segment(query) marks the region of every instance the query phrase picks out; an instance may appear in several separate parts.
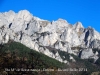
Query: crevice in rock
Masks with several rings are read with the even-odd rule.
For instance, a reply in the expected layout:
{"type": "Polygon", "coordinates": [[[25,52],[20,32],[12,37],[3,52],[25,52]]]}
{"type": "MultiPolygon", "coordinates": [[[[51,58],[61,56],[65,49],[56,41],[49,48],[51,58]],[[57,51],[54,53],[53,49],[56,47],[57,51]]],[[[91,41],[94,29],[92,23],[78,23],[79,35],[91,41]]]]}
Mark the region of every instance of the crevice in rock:
{"type": "Polygon", "coordinates": [[[10,23],[9,26],[10,29],[12,24],[12,23],[10,23]]]}
{"type": "Polygon", "coordinates": [[[29,23],[28,23],[26,28],[24,29],[27,30],[28,30],[29,26],[29,23]]]}
{"type": "Polygon", "coordinates": [[[85,37],[84,41],[86,41],[89,35],[89,31],[87,31],[85,35],[85,37]]]}
{"type": "Polygon", "coordinates": [[[82,51],[80,51],[78,57],[81,58],[82,51]]]}
{"type": "Polygon", "coordinates": [[[21,30],[20,35],[20,39],[18,40],[22,40],[22,39],[23,34],[21,30]]]}

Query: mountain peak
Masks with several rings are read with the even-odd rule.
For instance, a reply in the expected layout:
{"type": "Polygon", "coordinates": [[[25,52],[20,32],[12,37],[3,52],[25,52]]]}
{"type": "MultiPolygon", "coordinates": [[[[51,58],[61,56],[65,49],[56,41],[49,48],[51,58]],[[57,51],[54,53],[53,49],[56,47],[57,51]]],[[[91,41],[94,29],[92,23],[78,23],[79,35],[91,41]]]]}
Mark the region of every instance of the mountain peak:
{"type": "Polygon", "coordinates": [[[27,14],[31,13],[27,10],[21,10],[17,13],[29,13],[27,14]]]}
{"type": "Polygon", "coordinates": [[[81,30],[79,29],[84,29],[84,28],[81,22],[78,22],[74,24],[73,28],[78,32],[81,30]]]}
{"type": "Polygon", "coordinates": [[[16,13],[12,10],[9,10],[8,13],[16,13]]]}
{"type": "Polygon", "coordinates": [[[61,18],[60,17],[57,21],[61,22],[68,23],[67,21],[61,18]]]}
{"type": "Polygon", "coordinates": [[[19,17],[21,16],[25,17],[23,16],[32,16],[32,14],[27,10],[22,10],[18,12],[19,17]]]}
{"type": "Polygon", "coordinates": [[[84,28],[81,22],[77,22],[74,26],[77,28],[84,28]]]}

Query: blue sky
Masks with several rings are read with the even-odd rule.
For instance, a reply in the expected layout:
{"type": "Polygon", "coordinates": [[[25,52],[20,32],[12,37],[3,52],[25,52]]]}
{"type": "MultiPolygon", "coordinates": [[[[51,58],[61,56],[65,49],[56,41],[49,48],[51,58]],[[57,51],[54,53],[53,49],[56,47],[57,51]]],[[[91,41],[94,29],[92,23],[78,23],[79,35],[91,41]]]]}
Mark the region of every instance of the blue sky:
{"type": "Polygon", "coordinates": [[[69,23],[73,24],[77,22],[78,21],[82,22],[83,26],[86,27],[90,26],[94,28],[98,31],[100,32],[100,26],[99,28],[100,22],[100,0],[0,0],[0,12],[4,12],[7,11],[12,10],[16,12],[20,11],[21,10],[27,9],[31,14],[32,12],[33,16],[37,16],[37,17],[51,21],[54,20],[58,20],[56,19],[60,18],[67,20],[69,23]]]}

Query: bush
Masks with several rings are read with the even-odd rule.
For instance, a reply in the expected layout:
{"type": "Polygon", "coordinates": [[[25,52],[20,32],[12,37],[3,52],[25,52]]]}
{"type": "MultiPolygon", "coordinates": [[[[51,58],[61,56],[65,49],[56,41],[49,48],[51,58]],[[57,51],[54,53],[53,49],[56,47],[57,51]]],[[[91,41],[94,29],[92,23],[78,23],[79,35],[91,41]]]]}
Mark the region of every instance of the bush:
{"type": "Polygon", "coordinates": [[[92,58],[91,58],[87,60],[91,63],[94,63],[94,59],[92,58]]]}
{"type": "Polygon", "coordinates": [[[97,61],[94,63],[97,64],[99,67],[100,65],[100,56],[97,61]]]}

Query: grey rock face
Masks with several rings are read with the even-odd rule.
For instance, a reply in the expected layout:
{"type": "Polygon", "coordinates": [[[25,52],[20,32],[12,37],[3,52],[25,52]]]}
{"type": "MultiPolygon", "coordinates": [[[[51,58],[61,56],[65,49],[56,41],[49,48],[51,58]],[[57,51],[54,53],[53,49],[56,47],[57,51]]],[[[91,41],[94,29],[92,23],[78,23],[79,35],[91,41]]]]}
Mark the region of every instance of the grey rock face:
{"type": "Polygon", "coordinates": [[[90,43],[89,47],[94,48],[100,49],[100,40],[94,40],[90,43]]]}
{"type": "Polygon", "coordinates": [[[77,23],[73,25],[73,29],[77,31],[76,32],[79,34],[77,35],[81,35],[84,30],[84,28],[81,22],[77,22],[77,23]]]}
{"type": "Polygon", "coordinates": [[[30,48],[35,50],[39,52],[41,52],[45,54],[62,62],[66,62],[67,64],[67,60],[65,60],[63,61],[60,56],[59,53],[54,54],[47,49],[46,46],[49,46],[53,48],[58,49],[62,51],[69,52],[67,53],[73,54],[78,56],[79,51],[76,48],[75,51],[71,50],[71,47],[77,47],[86,48],[88,49],[83,49],[82,52],[81,58],[84,59],[90,58],[92,56],[95,58],[93,59],[97,59],[97,56],[94,56],[94,55],[91,49],[88,48],[96,48],[100,49],[100,33],[99,33],[94,29],[90,27],[86,28],[86,29],[83,27],[81,22],[77,22],[77,23],[73,25],[69,24],[66,20],[60,19],[59,19],[56,21],[50,22],[46,20],[41,19],[32,15],[29,11],[25,10],[22,10],[17,13],[16,13],[12,11],[1,13],[0,14],[0,44],[2,44],[6,43],[10,40],[15,40],[13,41],[19,42],[25,45],[30,48]],[[77,51],[77,53],[74,52],[77,51]]]}
{"type": "Polygon", "coordinates": [[[82,49],[81,58],[82,59],[86,59],[91,58],[94,54],[92,50],[93,49],[82,49]]]}
{"type": "MultiPolygon", "coordinates": [[[[100,38],[100,33],[99,33],[94,29],[90,27],[89,26],[86,30],[85,28],[85,36],[84,40],[86,44],[87,47],[89,47],[91,43],[95,40],[96,42],[96,40],[100,40],[99,36],[100,38]]],[[[100,43],[99,42],[99,44],[100,44],[100,43]]]]}
{"type": "Polygon", "coordinates": [[[80,55],[81,59],[92,59],[90,58],[94,59],[94,63],[99,57],[98,56],[98,52],[94,53],[93,54],[93,50],[90,48],[86,48],[88,49],[82,49],[81,52],[81,57],[80,55]]]}

